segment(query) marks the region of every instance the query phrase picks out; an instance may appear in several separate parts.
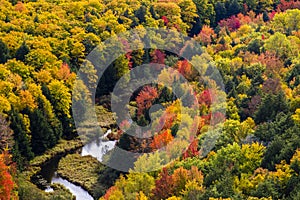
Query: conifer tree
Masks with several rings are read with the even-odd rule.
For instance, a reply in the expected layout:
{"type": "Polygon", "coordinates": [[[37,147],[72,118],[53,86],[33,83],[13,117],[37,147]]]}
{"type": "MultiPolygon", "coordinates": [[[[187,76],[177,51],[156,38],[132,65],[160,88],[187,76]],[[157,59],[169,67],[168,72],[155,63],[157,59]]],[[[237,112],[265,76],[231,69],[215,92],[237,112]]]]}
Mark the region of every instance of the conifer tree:
{"type": "Polygon", "coordinates": [[[16,59],[22,61],[26,60],[25,59],[25,57],[29,52],[29,48],[25,42],[23,42],[19,49],[16,51],[16,59]]]}
{"type": "Polygon", "coordinates": [[[18,163],[18,169],[22,169],[25,164],[34,157],[31,146],[30,145],[30,140],[25,130],[26,130],[24,123],[19,113],[13,108],[9,114],[10,118],[10,127],[14,132],[13,136],[15,141],[15,142],[12,152],[13,150],[13,160],[18,163]]]}
{"type": "Polygon", "coordinates": [[[9,50],[6,44],[1,40],[0,41],[0,64],[2,64],[6,62],[9,58],[9,50]]]}

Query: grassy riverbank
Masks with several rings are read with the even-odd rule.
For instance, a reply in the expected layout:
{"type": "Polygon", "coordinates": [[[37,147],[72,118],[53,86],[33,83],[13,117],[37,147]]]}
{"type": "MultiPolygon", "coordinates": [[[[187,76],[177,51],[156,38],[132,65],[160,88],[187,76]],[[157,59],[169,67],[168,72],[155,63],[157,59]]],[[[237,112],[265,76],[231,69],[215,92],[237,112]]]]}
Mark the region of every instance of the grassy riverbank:
{"type": "MultiPolygon", "coordinates": [[[[92,196],[97,198],[103,195],[108,187],[114,183],[109,180],[101,181],[100,174],[111,173],[115,174],[106,168],[94,158],[90,156],[86,156],[82,157],[78,154],[71,154],[74,153],[84,145],[81,138],[78,137],[72,140],[60,140],[56,146],[46,151],[43,155],[37,156],[31,161],[25,171],[22,172],[19,185],[20,187],[21,196],[33,196],[33,199],[39,199],[43,200],[52,199],[64,199],[69,200],[73,198],[71,193],[63,185],[57,184],[52,184],[51,186],[54,190],[54,192],[48,193],[40,189],[30,181],[32,177],[40,172],[42,166],[47,164],[50,160],[56,157],[63,157],[59,164],[58,174],[64,178],[75,184],[80,186],[89,192],[92,196]],[[101,184],[102,181],[105,184],[101,184]],[[30,195],[31,193],[35,194],[30,195]]],[[[112,129],[116,123],[114,115],[102,106],[97,106],[96,109],[98,120],[103,130],[112,129]]],[[[117,173],[112,180],[118,177],[117,173]]]]}
{"type": "Polygon", "coordinates": [[[46,163],[52,158],[53,158],[57,156],[62,156],[66,154],[74,151],[78,149],[83,146],[83,145],[80,139],[78,137],[77,139],[71,140],[60,140],[58,144],[54,147],[53,148],[46,151],[43,155],[35,157],[34,159],[30,161],[30,166],[40,166],[46,163]]]}
{"type": "Polygon", "coordinates": [[[52,184],[51,187],[52,187],[54,191],[50,193],[44,192],[46,191],[41,190],[35,185],[28,180],[25,176],[21,174],[18,178],[18,193],[19,199],[26,200],[71,200],[75,199],[71,192],[62,185],[60,184],[52,184]]]}
{"type": "Polygon", "coordinates": [[[100,105],[99,105],[95,107],[96,115],[97,115],[97,119],[99,123],[99,124],[102,128],[106,128],[109,129],[113,128],[114,125],[115,127],[116,122],[116,118],[115,114],[111,112],[107,109],[104,107],[100,105]]]}
{"type": "Polygon", "coordinates": [[[69,153],[74,152],[78,149],[83,145],[79,138],[73,140],[60,140],[58,144],[53,148],[46,151],[43,155],[37,156],[32,160],[31,160],[27,169],[20,174],[18,179],[19,191],[19,196],[23,198],[20,199],[28,200],[50,200],[54,199],[69,200],[74,198],[70,191],[60,184],[52,184],[51,187],[55,190],[51,193],[47,193],[40,189],[34,184],[31,181],[31,177],[35,175],[40,172],[42,166],[44,165],[52,159],[58,156],[63,156],[69,153]]]}
{"type": "Polygon", "coordinates": [[[60,140],[58,144],[54,147],[53,148],[46,151],[43,155],[37,156],[32,160],[30,161],[29,165],[26,170],[21,173],[27,178],[25,179],[30,180],[30,178],[41,170],[41,167],[53,158],[57,156],[63,156],[67,154],[75,151],[81,147],[83,146],[83,145],[80,139],[75,139],[73,140],[60,140]]]}
{"type": "Polygon", "coordinates": [[[90,156],[82,156],[78,154],[70,154],[60,160],[58,170],[58,174],[65,179],[75,184],[80,186],[89,192],[94,198],[98,198],[104,194],[108,186],[101,184],[100,180],[100,176],[105,173],[106,167],[100,163],[97,159],[90,156]]]}

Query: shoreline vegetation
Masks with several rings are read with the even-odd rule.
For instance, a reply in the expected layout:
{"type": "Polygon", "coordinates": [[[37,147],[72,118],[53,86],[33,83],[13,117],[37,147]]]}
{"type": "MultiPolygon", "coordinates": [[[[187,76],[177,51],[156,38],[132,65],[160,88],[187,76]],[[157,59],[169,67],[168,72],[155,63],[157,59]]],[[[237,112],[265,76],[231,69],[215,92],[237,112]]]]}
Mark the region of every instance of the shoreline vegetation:
{"type": "Polygon", "coordinates": [[[21,188],[19,194],[24,200],[34,200],[38,200],[57,199],[55,198],[64,199],[75,199],[71,192],[63,185],[57,183],[51,184],[51,188],[52,188],[54,192],[48,193],[41,189],[34,183],[32,182],[31,178],[39,173],[40,173],[42,167],[46,165],[52,159],[56,157],[62,157],[70,153],[75,152],[83,146],[82,141],[78,138],[71,140],[60,140],[56,146],[51,149],[47,150],[44,154],[36,157],[30,161],[29,165],[25,171],[20,174],[19,183],[19,188],[21,188]],[[27,193],[32,194],[33,189],[36,196],[28,198],[27,193]]]}
{"type": "Polygon", "coordinates": [[[162,200],[219,200],[223,199],[268,200],[275,199],[300,200],[300,1],[292,0],[120,0],[82,0],[74,1],[32,0],[28,1],[10,0],[0,0],[0,200],[52,200],[91,199],[91,195],[102,200],[162,200]],[[87,154],[110,162],[106,165],[87,154]],[[114,144],[121,149],[111,150],[114,144]],[[88,105],[96,106],[91,110],[88,105]]]}
{"type": "Polygon", "coordinates": [[[100,163],[97,159],[91,156],[82,156],[78,154],[70,154],[60,160],[57,172],[59,176],[78,186],[82,187],[85,190],[92,196],[97,199],[105,194],[106,187],[99,182],[99,177],[105,170],[105,166],[100,163]]]}
{"type": "MultiPolygon", "coordinates": [[[[106,169],[97,159],[90,156],[82,156],[76,152],[85,145],[83,141],[79,136],[71,140],[61,139],[56,146],[52,148],[47,150],[44,154],[37,156],[29,162],[27,169],[21,173],[22,180],[28,184],[32,185],[39,193],[50,196],[54,195],[62,190],[67,193],[71,195],[71,192],[61,184],[51,184],[51,187],[55,190],[52,194],[44,191],[37,187],[37,185],[31,181],[31,178],[36,175],[40,172],[43,166],[47,165],[48,162],[57,157],[60,158],[58,170],[57,171],[58,175],[70,182],[85,189],[88,193],[94,197],[98,198],[104,194],[108,186],[105,187],[98,182],[99,176],[106,169]],[[80,173],[82,173],[81,169],[83,169],[85,173],[81,177],[80,173]],[[79,172],[74,176],[73,172],[79,172]],[[67,166],[74,166],[70,167],[67,166]]],[[[114,128],[116,123],[115,118],[113,113],[109,111],[103,106],[96,106],[96,112],[100,125],[105,133],[109,128],[114,131],[108,135],[107,140],[113,140],[114,138],[115,132],[114,128]]]]}
{"type": "Polygon", "coordinates": [[[53,188],[53,192],[49,193],[46,192],[40,189],[34,184],[28,180],[22,175],[20,176],[22,177],[18,177],[18,184],[19,188],[18,193],[19,199],[26,200],[53,200],[57,199],[64,200],[74,200],[76,199],[68,189],[64,186],[60,184],[55,183],[50,186],[53,188]]]}
{"type": "Polygon", "coordinates": [[[42,155],[36,157],[32,160],[31,160],[27,169],[23,172],[29,179],[34,175],[40,172],[42,166],[46,165],[50,160],[56,157],[63,157],[63,156],[68,154],[74,152],[83,146],[82,141],[78,138],[76,138],[72,140],[60,140],[58,144],[54,147],[53,148],[48,150],[42,155]]]}

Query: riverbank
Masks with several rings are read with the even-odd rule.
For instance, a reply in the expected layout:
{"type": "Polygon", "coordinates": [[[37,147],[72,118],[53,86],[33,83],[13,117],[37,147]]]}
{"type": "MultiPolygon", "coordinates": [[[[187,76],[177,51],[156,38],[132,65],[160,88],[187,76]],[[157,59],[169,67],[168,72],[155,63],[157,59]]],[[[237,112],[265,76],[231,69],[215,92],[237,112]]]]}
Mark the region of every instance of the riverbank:
{"type": "Polygon", "coordinates": [[[30,180],[31,177],[36,174],[40,171],[42,166],[46,164],[52,159],[56,157],[61,157],[70,153],[74,152],[83,146],[82,141],[78,138],[71,140],[60,140],[56,146],[51,149],[48,149],[43,155],[37,156],[32,160],[30,161],[29,165],[26,170],[21,174],[23,174],[30,180]]]}
{"type": "Polygon", "coordinates": [[[72,194],[67,188],[60,184],[52,184],[52,186],[53,192],[49,193],[45,192],[41,190],[35,185],[23,177],[18,177],[18,193],[19,199],[26,200],[54,200],[56,199],[75,200],[75,196],[72,195],[72,194]]]}
{"type": "Polygon", "coordinates": [[[38,156],[31,160],[28,167],[18,177],[18,185],[19,189],[18,190],[20,198],[26,200],[37,200],[60,199],[76,199],[72,194],[67,188],[60,184],[52,184],[51,187],[54,192],[48,193],[41,189],[34,183],[32,181],[32,177],[36,176],[41,170],[43,166],[47,165],[50,160],[56,157],[61,157],[69,153],[76,151],[83,146],[83,145],[79,139],[75,139],[73,140],[60,140],[56,146],[51,149],[47,150],[43,155],[38,156]]]}
{"type": "Polygon", "coordinates": [[[35,157],[34,159],[30,161],[30,166],[41,166],[48,162],[51,159],[58,156],[63,156],[69,153],[71,153],[77,150],[83,146],[83,144],[80,139],[81,138],[75,138],[77,139],[69,140],[60,140],[56,146],[51,149],[47,150],[43,155],[35,157]]]}
{"type": "MultiPolygon", "coordinates": [[[[105,173],[110,173],[114,174],[114,171],[109,170],[101,164],[97,158],[97,151],[89,152],[90,148],[89,144],[93,147],[99,147],[93,143],[84,143],[81,136],[72,140],[60,140],[56,146],[48,150],[42,155],[38,156],[31,160],[26,170],[22,172],[23,182],[24,191],[30,192],[30,188],[41,196],[50,196],[54,195],[58,192],[71,199],[69,189],[77,185],[97,199],[105,193],[105,191],[114,183],[111,181],[103,180],[107,174],[105,173]],[[78,155],[84,145],[87,145],[84,152],[88,154],[93,153],[94,158],[91,156],[78,155]],[[55,178],[59,179],[58,184],[56,182],[52,188],[53,184],[52,178],[55,174],[59,175],[55,178]],[[62,181],[70,181],[68,186],[64,187],[62,181]],[[45,188],[50,188],[51,192],[44,192],[45,188]],[[74,186],[69,187],[71,183],[74,186]]],[[[116,122],[113,113],[112,113],[102,106],[96,106],[97,118],[104,133],[109,129],[115,129],[116,122]]],[[[117,172],[114,179],[119,177],[117,172]]],[[[102,159],[102,154],[100,156],[102,159]]]]}
{"type": "Polygon", "coordinates": [[[54,199],[58,196],[62,198],[63,197],[66,199],[73,199],[74,197],[70,191],[67,188],[60,184],[52,184],[51,187],[54,192],[48,193],[41,189],[37,187],[36,183],[31,182],[33,177],[40,173],[42,167],[46,165],[52,159],[56,157],[62,157],[68,154],[76,151],[83,146],[82,141],[78,138],[71,140],[60,140],[56,146],[51,149],[47,150],[43,155],[37,156],[32,160],[30,162],[28,167],[19,176],[19,190],[20,196],[24,197],[31,197],[27,200],[41,200],[54,199]]]}
{"type": "Polygon", "coordinates": [[[95,158],[91,156],[82,156],[79,154],[70,154],[61,159],[59,163],[57,172],[59,176],[67,180],[72,183],[81,187],[87,191],[96,199],[102,196],[108,188],[108,186],[101,183],[101,177],[99,177],[105,173],[106,167],[102,164],[95,158]]]}

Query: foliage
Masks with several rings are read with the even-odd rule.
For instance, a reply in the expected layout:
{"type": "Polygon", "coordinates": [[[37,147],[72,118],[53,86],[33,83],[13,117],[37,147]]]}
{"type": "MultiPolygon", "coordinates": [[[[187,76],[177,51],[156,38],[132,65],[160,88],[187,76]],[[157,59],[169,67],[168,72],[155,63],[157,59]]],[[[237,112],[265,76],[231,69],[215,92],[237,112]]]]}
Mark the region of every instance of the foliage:
{"type": "Polygon", "coordinates": [[[60,176],[65,178],[70,181],[81,186],[89,192],[93,197],[98,198],[103,195],[105,190],[107,186],[101,184],[103,183],[99,182],[98,181],[98,174],[102,174],[105,168],[102,164],[97,161],[97,159],[90,156],[86,156],[82,157],[81,155],[77,154],[70,154],[60,160],[58,168],[58,171],[57,171],[60,176]]]}
{"type": "Polygon", "coordinates": [[[6,157],[11,155],[5,155],[5,152],[0,154],[0,198],[4,200],[9,200],[14,197],[13,191],[14,185],[15,184],[12,176],[10,173],[10,168],[7,164],[8,158],[6,157]]]}
{"type": "MultiPolygon", "coordinates": [[[[299,199],[300,185],[298,159],[300,115],[300,79],[299,74],[300,20],[299,1],[247,0],[180,0],[84,1],[31,1],[1,0],[0,8],[0,150],[7,150],[21,171],[30,163],[32,168],[45,163],[53,156],[73,150],[82,145],[79,140],[69,141],[60,139],[77,137],[71,111],[71,99],[75,73],[81,66],[87,81],[80,83],[80,90],[75,98],[81,99],[88,88],[97,88],[96,101],[96,109],[100,126],[115,128],[116,116],[109,111],[111,103],[102,95],[109,95],[120,78],[134,68],[145,63],[156,63],[168,65],[182,74],[193,88],[193,92],[184,85],[177,85],[178,79],[171,70],[162,70],[159,77],[176,86],[178,91],[195,106],[187,110],[186,115],[180,110],[182,99],[178,98],[166,87],[152,84],[137,89],[130,99],[132,119],[140,125],[152,125],[151,133],[141,133],[150,137],[142,139],[125,134],[117,129],[118,146],[134,152],[153,152],[148,156],[142,156],[133,164],[134,171],[157,170],[157,165],[173,160],[162,171],[138,174],[132,171],[114,183],[120,173],[100,167],[93,158],[71,155],[63,159],[60,168],[60,173],[83,185],[97,198],[104,194],[103,199],[292,199],[299,199]],[[121,56],[113,62],[100,78],[96,76],[97,68],[83,59],[102,41],[124,31],[143,26],[175,30],[192,37],[203,46],[202,55],[191,58],[192,63],[162,49],[140,49],[121,56]],[[222,76],[227,96],[227,105],[218,105],[214,108],[213,102],[221,94],[216,94],[205,84],[202,76],[211,74],[214,63],[222,76]],[[202,158],[202,138],[213,135],[210,130],[222,123],[224,126],[213,150],[202,158]],[[152,105],[161,103],[164,109],[150,113],[152,105]],[[160,148],[166,148],[166,154],[162,155],[155,153],[160,148]],[[226,121],[218,110],[226,109],[226,121]],[[201,74],[197,73],[193,65],[201,69],[201,74]],[[180,130],[180,124],[184,124],[184,128],[180,130]],[[114,184],[105,194],[105,190],[114,184]],[[198,108],[199,114],[194,115],[198,108]]],[[[47,195],[22,177],[19,183],[19,199],[72,199],[70,194],[58,186],[52,195],[47,195]]],[[[11,171],[11,165],[0,159],[0,199],[14,199],[14,175],[11,171]]],[[[103,61],[115,53],[116,45],[111,43],[109,55],[103,55],[103,61]]],[[[177,47],[181,40],[170,35],[170,44],[177,47]]],[[[187,45],[179,50],[184,53],[195,48],[187,45]]],[[[131,46],[123,40],[121,47],[127,50],[131,46]]],[[[123,125],[129,128],[131,123],[128,119],[123,125]]]]}

